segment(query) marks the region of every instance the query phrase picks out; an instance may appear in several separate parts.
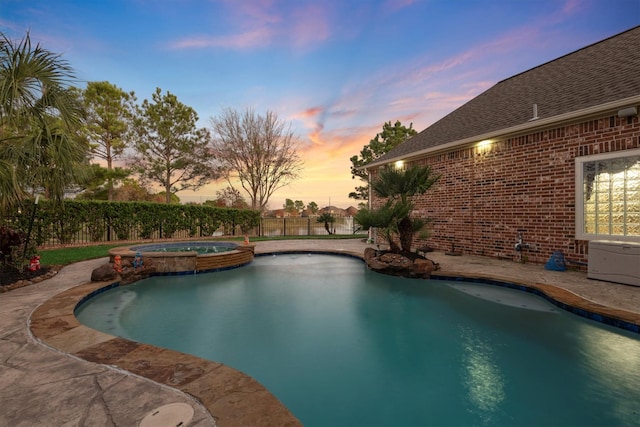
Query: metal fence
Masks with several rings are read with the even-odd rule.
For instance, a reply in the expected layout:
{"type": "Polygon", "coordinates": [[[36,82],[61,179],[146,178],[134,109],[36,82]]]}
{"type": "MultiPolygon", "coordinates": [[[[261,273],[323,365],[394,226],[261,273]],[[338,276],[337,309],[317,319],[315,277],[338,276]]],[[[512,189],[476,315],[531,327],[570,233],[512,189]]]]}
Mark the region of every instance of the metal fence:
{"type": "MultiPolygon", "coordinates": [[[[317,222],[316,217],[291,217],[287,218],[262,218],[257,235],[270,237],[279,236],[308,236],[327,235],[330,233],[326,230],[324,222],[317,222]]],[[[335,217],[336,222],[328,224],[331,234],[353,234],[359,230],[357,225],[354,221],[353,217],[335,217]]]]}
{"type": "MultiPolygon", "coordinates": [[[[86,224],[78,231],[71,236],[67,236],[64,242],[57,237],[52,237],[38,240],[38,236],[56,236],[61,235],[54,230],[43,230],[37,221],[33,224],[33,231],[30,238],[38,241],[38,245],[42,247],[52,247],[62,245],[78,245],[94,243],[113,243],[145,240],[178,239],[191,239],[230,236],[243,236],[244,234],[239,226],[227,225],[222,226],[211,234],[206,234],[199,228],[192,230],[179,230],[169,234],[161,228],[155,231],[146,239],[141,236],[140,230],[134,228],[130,230],[126,239],[119,238],[114,229],[108,225],[104,219],[97,219],[90,224],[86,224]],[[101,230],[98,234],[95,230],[101,230]]],[[[287,218],[261,218],[259,226],[249,231],[250,236],[277,237],[282,236],[315,236],[328,235],[324,222],[317,222],[316,217],[291,217],[287,218]]],[[[345,235],[350,235],[360,231],[359,227],[352,217],[335,217],[336,222],[328,224],[332,234],[345,235]]]]}

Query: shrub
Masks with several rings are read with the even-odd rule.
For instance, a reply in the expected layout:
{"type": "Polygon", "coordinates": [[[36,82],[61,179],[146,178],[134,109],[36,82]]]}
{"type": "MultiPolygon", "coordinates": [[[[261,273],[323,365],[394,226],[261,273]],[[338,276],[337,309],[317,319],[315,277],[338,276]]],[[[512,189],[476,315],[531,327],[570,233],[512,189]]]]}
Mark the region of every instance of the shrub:
{"type": "Polygon", "coordinates": [[[36,254],[35,245],[33,241],[30,241],[25,254],[24,250],[24,246],[26,235],[19,231],[6,227],[0,227],[0,261],[4,267],[11,267],[18,270],[22,270],[23,266],[22,264],[24,259],[36,254]]]}

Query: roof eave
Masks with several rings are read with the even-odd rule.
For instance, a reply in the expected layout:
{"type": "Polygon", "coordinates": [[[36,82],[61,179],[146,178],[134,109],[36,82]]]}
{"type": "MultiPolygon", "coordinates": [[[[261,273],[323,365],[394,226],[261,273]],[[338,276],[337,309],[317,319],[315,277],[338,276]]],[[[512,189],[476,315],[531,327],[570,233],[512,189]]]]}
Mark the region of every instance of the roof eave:
{"type": "Polygon", "coordinates": [[[430,154],[451,150],[451,149],[485,140],[508,137],[516,134],[520,134],[533,129],[554,127],[564,123],[574,121],[579,118],[586,118],[604,113],[640,103],[640,95],[634,96],[567,113],[562,114],[551,117],[532,120],[519,125],[466,138],[431,147],[401,156],[386,159],[382,161],[375,161],[363,166],[361,169],[367,170],[399,161],[409,161],[430,154]]]}

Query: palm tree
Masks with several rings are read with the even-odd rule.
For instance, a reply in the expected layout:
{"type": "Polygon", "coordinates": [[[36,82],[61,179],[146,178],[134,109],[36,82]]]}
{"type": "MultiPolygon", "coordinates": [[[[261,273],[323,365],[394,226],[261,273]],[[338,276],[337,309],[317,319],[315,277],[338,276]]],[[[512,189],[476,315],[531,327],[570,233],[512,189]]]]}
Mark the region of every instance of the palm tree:
{"type": "Polygon", "coordinates": [[[55,54],[43,48],[38,44],[32,46],[28,32],[24,39],[17,42],[10,39],[4,34],[0,34],[0,119],[4,125],[8,124],[19,129],[24,122],[35,118],[41,120],[55,113],[64,121],[66,125],[77,124],[80,117],[77,103],[73,95],[67,89],[75,79],[73,70],[67,61],[61,58],[59,54],[55,54]]]}
{"type": "Polygon", "coordinates": [[[76,136],[75,131],[81,122],[82,112],[77,99],[69,88],[75,77],[71,66],[57,54],[43,48],[38,44],[32,45],[29,33],[21,41],[14,41],[0,33],[0,209],[12,206],[25,196],[24,189],[34,191],[40,188],[48,188],[51,196],[58,200],[62,199],[64,187],[72,182],[78,174],[69,172],[78,170],[78,153],[86,153],[86,143],[76,136]]]}
{"type": "Polygon", "coordinates": [[[429,166],[415,165],[405,170],[389,167],[381,169],[377,177],[371,184],[371,188],[378,197],[387,199],[386,203],[378,209],[372,210],[365,208],[361,209],[354,219],[365,228],[376,227],[382,230],[383,238],[389,242],[391,252],[410,252],[414,234],[419,232],[427,226],[428,220],[420,218],[410,217],[414,207],[411,197],[423,194],[438,181],[439,176],[433,174],[429,166]],[[399,245],[394,240],[395,235],[398,235],[399,245]]]}
{"type": "Polygon", "coordinates": [[[56,201],[61,201],[66,190],[73,184],[82,184],[87,182],[91,169],[88,159],[89,145],[76,134],[69,129],[64,127],[57,118],[48,118],[42,126],[34,126],[29,135],[23,139],[19,145],[19,151],[13,152],[11,156],[17,166],[15,170],[18,181],[24,187],[38,193],[42,193],[46,198],[56,201]]]}

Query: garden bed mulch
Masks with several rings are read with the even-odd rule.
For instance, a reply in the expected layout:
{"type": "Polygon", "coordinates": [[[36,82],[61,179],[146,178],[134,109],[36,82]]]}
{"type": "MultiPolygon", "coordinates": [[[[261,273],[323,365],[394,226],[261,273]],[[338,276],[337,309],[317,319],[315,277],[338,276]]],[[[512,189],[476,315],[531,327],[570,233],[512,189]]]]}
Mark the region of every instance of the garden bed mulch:
{"type": "Polygon", "coordinates": [[[55,276],[59,270],[59,266],[43,266],[39,269],[34,271],[27,270],[21,271],[8,267],[0,266],[0,293],[37,283],[55,276]]]}

